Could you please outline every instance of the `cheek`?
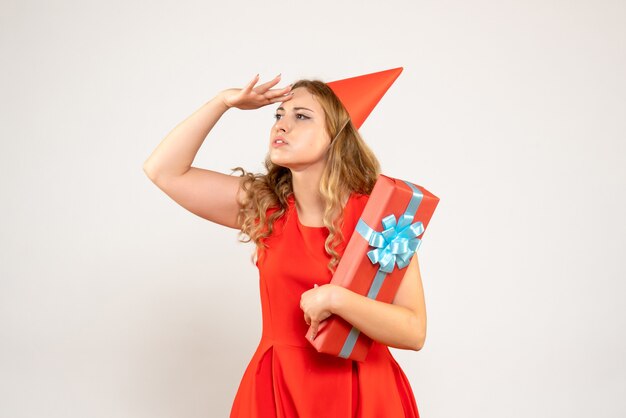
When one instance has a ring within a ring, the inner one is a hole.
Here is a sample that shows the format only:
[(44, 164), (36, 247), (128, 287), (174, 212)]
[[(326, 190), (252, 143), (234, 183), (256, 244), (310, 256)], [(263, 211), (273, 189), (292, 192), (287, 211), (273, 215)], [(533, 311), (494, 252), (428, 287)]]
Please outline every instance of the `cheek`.
[(315, 136), (317, 137), (311, 138), (311, 139), (307, 144), (307, 150), (315, 154), (322, 154), (326, 152), (328, 145), (328, 141), (323, 137)]
[(320, 135), (317, 139), (317, 145), (320, 150), (324, 150), (325, 151), (329, 148), (330, 142), (330, 138), (326, 135)]

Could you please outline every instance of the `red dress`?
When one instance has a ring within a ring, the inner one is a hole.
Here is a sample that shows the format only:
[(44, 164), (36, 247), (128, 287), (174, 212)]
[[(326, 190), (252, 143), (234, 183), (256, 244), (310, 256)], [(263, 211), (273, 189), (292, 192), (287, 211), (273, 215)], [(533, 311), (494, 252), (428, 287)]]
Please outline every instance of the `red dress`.
[[(293, 193), (289, 198), (288, 210), (275, 224), (274, 233), (265, 241), (268, 247), (257, 263), (260, 274), (260, 291), (263, 327), (261, 340), (241, 380), (230, 414), (230, 418), (347, 418), (351, 417), (370, 418), (397, 418), (401, 417), (420, 418), (409, 381), (386, 346), (375, 341), (365, 362), (358, 362), (317, 352), (305, 337), (308, 327), (304, 320), (304, 315), (299, 306), (301, 294), (313, 288), (314, 284), (322, 285), (330, 282), (332, 276), (327, 267), (330, 257), (324, 250), (324, 243), (329, 231), (324, 227), (303, 226), (298, 219)], [(343, 232), (346, 242), (337, 250), (342, 255), (369, 196), (352, 193), (344, 209), (344, 221)]]

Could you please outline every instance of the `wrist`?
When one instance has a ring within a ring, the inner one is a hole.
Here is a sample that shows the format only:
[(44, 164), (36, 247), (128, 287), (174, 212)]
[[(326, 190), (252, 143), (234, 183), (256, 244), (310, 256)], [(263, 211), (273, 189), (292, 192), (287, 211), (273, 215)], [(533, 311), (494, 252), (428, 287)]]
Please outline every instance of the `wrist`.
[(219, 92), (215, 99), (222, 105), (223, 105), (223, 110), (225, 111), (233, 107), (227, 100), (226, 97), (226, 91)]
[(340, 311), (342, 306), (343, 306), (347, 291), (347, 289), (341, 286), (334, 285), (330, 297), (330, 305), (329, 309), (331, 313), (336, 314)]

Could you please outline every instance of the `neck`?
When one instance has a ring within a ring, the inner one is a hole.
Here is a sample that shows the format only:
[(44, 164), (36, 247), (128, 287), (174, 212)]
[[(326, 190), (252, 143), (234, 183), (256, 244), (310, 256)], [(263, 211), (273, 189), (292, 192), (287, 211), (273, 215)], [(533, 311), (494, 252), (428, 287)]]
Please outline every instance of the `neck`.
[(310, 170), (314, 167), (310, 167), (304, 171), (292, 170), (292, 185), (299, 217), (304, 224), (312, 226), (323, 226), (323, 216), (325, 208), (325, 203), (319, 189), (323, 168), (315, 170)]

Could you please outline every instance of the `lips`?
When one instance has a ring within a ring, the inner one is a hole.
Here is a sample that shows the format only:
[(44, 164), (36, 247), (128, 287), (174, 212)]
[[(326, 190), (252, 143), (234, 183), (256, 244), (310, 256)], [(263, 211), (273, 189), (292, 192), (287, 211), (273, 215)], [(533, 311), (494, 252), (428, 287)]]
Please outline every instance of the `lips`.
[(282, 137), (277, 137), (272, 141), (273, 145), (284, 145), (289, 143)]

